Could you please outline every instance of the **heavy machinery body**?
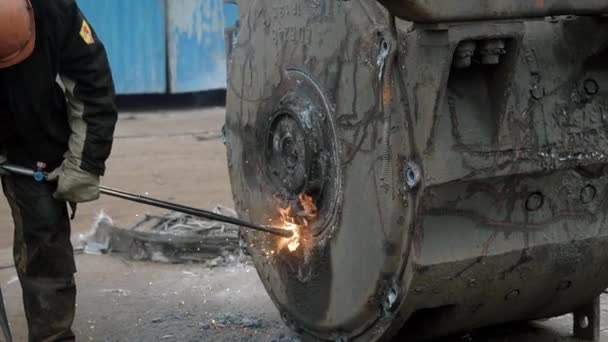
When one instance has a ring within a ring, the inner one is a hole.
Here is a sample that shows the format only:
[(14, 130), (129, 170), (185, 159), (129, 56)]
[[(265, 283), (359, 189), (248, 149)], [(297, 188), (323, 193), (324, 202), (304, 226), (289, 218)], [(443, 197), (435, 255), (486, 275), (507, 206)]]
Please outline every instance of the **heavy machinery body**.
[(230, 39), (226, 131), (228, 160), (235, 205), (242, 218), (255, 222), (278, 221), (278, 208), (297, 201), (299, 193), (312, 195), (320, 215), (302, 231), (302, 246), (294, 252), (281, 248), (280, 238), (254, 232), (245, 232), (243, 241), (254, 260), (263, 283), (289, 326), (311, 340), (361, 341), (386, 340), (400, 333), (410, 341), (423, 340), (498, 323), (551, 317), (571, 312), (588, 312), (578, 330), (593, 329), (597, 319), (590, 308), (608, 284), (608, 22), (608, 2), (599, 0), (461, 1), (435, 0), (249, 0), (240, 2), (239, 31)]

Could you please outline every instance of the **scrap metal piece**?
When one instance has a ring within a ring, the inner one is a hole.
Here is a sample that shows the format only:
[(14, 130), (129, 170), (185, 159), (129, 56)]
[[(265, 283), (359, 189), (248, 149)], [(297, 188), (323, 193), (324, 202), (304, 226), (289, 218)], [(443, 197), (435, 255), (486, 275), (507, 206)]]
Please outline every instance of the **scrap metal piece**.
[[(131, 227), (125, 229), (115, 225), (107, 215), (100, 215), (91, 232), (80, 237), (80, 241), (84, 248), (84, 253), (95, 254), (107, 253), (127, 256), (131, 259), (139, 261), (149, 260), (167, 263), (202, 262), (210, 262), (218, 258), (238, 254), (239, 246), (239, 226), (224, 224), (213, 221), (204, 220), (193, 216), (173, 212), (162, 216), (148, 215)], [(224, 215), (237, 216), (230, 209), (219, 206), (213, 210)]]

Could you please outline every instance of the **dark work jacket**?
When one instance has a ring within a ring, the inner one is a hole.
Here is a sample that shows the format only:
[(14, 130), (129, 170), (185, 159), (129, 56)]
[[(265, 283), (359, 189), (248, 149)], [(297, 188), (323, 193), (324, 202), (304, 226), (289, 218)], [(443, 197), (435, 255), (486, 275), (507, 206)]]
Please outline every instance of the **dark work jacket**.
[(33, 168), (38, 161), (46, 163), (49, 171), (58, 166), (67, 155), (75, 159), (83, 170), (100, 175), (105, 172), (105, 162), (110, 153), (117, 116), (114, 85), (105, 49), (88, 21), (82, 14), (74, 0), (31, 0), (34, 11), (36, 24), (36, 44), (31, 56), (15, 66), (0, 70), (0, 143), (10, 162)]

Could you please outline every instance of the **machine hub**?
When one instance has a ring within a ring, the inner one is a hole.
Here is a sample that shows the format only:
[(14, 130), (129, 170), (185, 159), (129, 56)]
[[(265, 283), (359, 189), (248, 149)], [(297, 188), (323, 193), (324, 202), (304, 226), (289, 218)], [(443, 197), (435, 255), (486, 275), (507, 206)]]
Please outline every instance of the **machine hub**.
[(312, 236), (317, 237), (324, 231), (332, 217), (339, 198), (338, 194), (340, 175), (337, 159), (336, 139), (326, 100), (319, 87), (302, 71), (290, 70), (280, 86), (270, 109), (273, 114), (270, 118), (259, 123), (259, 130), (266, 132), (264, 173), (274, 198), (278, 197), (285, 203), (300, 202), (300, 195), (305, 194), (312, 197), (314, 204), (320, 213), (308, 228)]

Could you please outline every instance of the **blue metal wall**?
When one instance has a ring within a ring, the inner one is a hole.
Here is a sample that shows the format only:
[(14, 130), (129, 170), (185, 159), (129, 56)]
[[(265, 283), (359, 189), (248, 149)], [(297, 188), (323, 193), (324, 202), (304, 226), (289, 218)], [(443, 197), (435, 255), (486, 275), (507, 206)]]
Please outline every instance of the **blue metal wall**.
[(113, 72), (113, 74), (118, 94), (124, 94), (166, 93), (167, 89), (167, 58), (165, 38), (166, 31), (165, 24), (165, 0), (78, 0), (79, 6), (94, 28), (106, 47)]
[(226, 82), (226, 69), (224, 31), (223, 0), (169, 0), (168, 7), (169, 45), (168, 43), (169, 60), (170, 92), (176, 93), (225, 88)]
[(117, 92), (123, 94), (178, 93), (226, 88), (226, 67), (224, 29), (226, 25), (233, 26), (238, 17), (238, 8), (232, 4), (224, 4), (224, 0), (77, 0), (83, 12), (105, 44), (113, 71)]
[[(239, 18), (239, 16), (238, 5), (235, 3), (231, 3), (225, 2), (224, 7), (224, 17), (225, 25), (226, 27), (230, 27), (235, 26)], [(235, 1), (237, 0), (232, 0)]]

